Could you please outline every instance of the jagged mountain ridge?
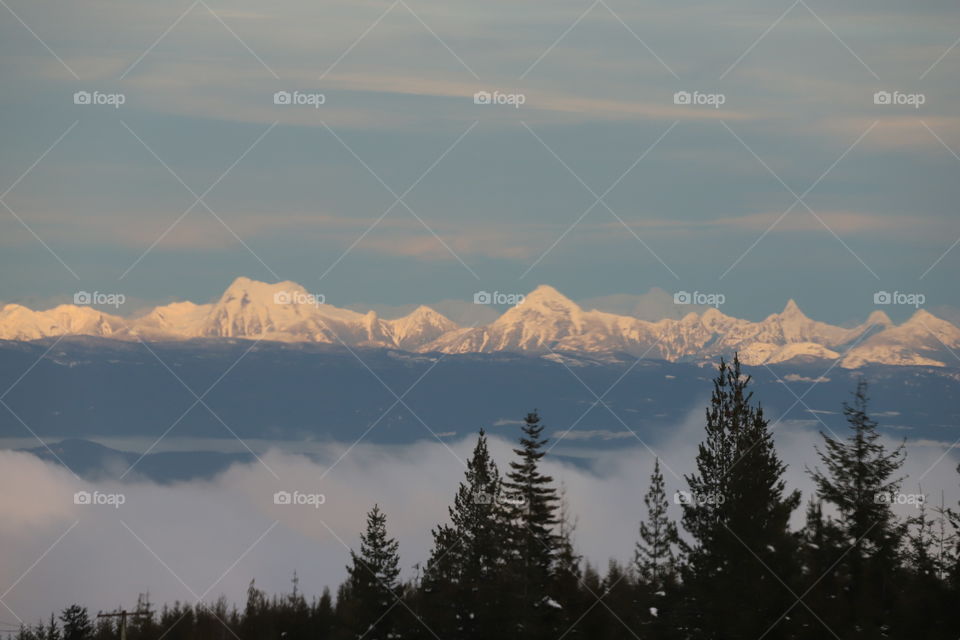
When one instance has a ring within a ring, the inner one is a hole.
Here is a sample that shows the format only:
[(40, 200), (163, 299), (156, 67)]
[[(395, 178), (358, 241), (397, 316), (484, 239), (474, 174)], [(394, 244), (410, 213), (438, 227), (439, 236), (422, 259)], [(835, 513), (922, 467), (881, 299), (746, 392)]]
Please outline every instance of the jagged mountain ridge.
[(486, 327), (463, 328), (426, 305), (401, 318), (383, 319), (374, 312), (361, 313), (328, 305), (294, 282), (264, 283), (241, 277), (236, 279), (214, 304), (179, 302), (157, 307), (138, 317), (127, 319), (84, 306), (64, 305), (43, 312), (11, 303), (0, 309), (0, 340), (31, 340), (60, 335), (91, 335), (118, 339), (179, 340), (194, 338), (235, 338), (393, 348), (416, 352), (473, 353), (515, 352), (548, 355), (553, 352), (620, 353), (672, 361), (693, 361), (739, 352), (745, 364), (770, 364), (798, 358), (808, 360), (838, 360), (843, 368), (856, 368), (871, 364), (936, 366), (955, 366), (953, 352), (960, 348), (960, 328), (921, 309), (907, 321), (895, 326), (884, 312), (875, 310), (863, 324), (847, 329), (809, 319), (791, 299), (782, 311), (757, 322), (730, 317), (712, 308), (700, 314), (692, 312), (682, 318), (649, 322), (629, 316), (584, 309), (549, 285), (540, 286)]

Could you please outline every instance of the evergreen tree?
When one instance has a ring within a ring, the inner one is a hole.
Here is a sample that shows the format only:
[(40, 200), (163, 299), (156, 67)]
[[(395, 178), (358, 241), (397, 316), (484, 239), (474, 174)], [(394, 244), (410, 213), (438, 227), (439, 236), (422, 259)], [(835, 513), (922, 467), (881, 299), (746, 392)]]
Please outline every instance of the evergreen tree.
[(867, 384), (860, 379), (853, 394), (853, 403), (844, 403), (844, 415), (852, 433), (845, 441), (822, 434), (826, 449), (816, 449), (825, 470), (816, 469), (811, 472), (819, 498), (837, 510), (836, 528), (841, 532), (841, 546), (835, 550), (837, 580), (846, 587), (842, 593), (846, 610), (843, 619), (834, 621), (838, 632), (844, 629), (853, 637), (874, 637), (888, 631), (898, 589), (896, 582), (900, 577), (898, 552), (905, 530), (892, 511), (893, 497), (899, 492), (900, 480), (894, 475), (904, 462), (904, 444), (889, 452), (881, 441), (876, 422), (867, 415)]
[(898, 596), (897, 611), (892, 627), (899, 635), (921, 638), (950, 638), (949, 618), (958, 616), (955, 612), (956, 604), (949, 591), (947, 583), (943, 578), (944, 573), (939, 545), (943, 522), (942, 513), (939, 518), (930, 517), (924, 500), (917, 505), (917, 513), (907, 519), (907, 529), (904, 556), (908, 569), (905, 583)]
[(57, 624), (54, 613), (50, 613), (48, 624), (44, 630), (44, 640), (62, 640), (62, 637), (60, 629)]
[(844, 403), (844, 414), (852, 433), (846, 441), (837, 439), (821, 433), (826, 448), (817, 452), (826, 469), (825, 473), (816, 468), (811, 474), (821, 499), (834, 505), (839, 513), (839, 524), (851, 540), (862, 540), (853, 555), (873, 554), (892, 561), (903, 533), (891, 508), (891, 499), (899, 490), (901, 481), (893, 476), (905, 461), (904, 443), (889, 453), (879, 438), (877, 423), (867, 415), (867, 384), (860, 379), (855, 390), (853, 404)]
[(428, 618), (433, 629), (443, 637), (471, 639), (493, 638), (503, 633), (502, 594), (498, 580), (503, 570), (505, 560), (504, 551), (507, 538), (499, 472), (490, 454), (485, 433), (481, 430), (472, 455), (467, 464), (464, 481), (460, 483), (453, 505), (449, 508), (450, 524), (437, 527), (433, 532), (434, 546), (423, 583), (430, 601)]
[(780, 616), (796, 601), (782, 582), (791, 583), (795, 539), (787, 528), (790, 515), (800, 502), (799, 492), (787, 492), (783, 476), (786, 466), (777, 455), (767, 421), (761, 408), (752, 404), (752, 393), (747, 390), (751, 378), (742, 374), (739, 360), (736, 356), (731, 365), (721, 360), (706, 418), (706, 438), (699, 446), (696, 461), (697, 473), (686, 477), (691, 492), (683, 494), (683, 524), (695, 540), (684, 575), (687, 597), (683, 624), (692, 636), (702, 638), (783, 638), (788, 632)]
[(565, 487), (561, 486), (558, 522), (557, 549), (554, 564), (552, 592), (556, 601), (562, 608), (557, 610), (554, 623), (555, 637), (565, 633), (567, 639), (586, 638), (577, 622), (582, 614), (590, 607), (595, 600), (584, 592), (581, 567), (582, 557), (578, 554), (574, 543), (575, 521), (570, 513)]
[(669, 504), (665, 489), (664, 478), (660, 468), (659, 458), (656, 458), (654, 470), (650, 478), (650, 485), (643, 501), (647, 510), (647, 520), (640, 523), (639, 531), (640, 539), (636, 544), (634, 556), (634, 565), (639, 577), (655, 591), (663, 590), (675, 581), (678, 569), (680, 540), (676, 523), (668, 515)]
[(367, 516), (366, 532), (362, 534), (359, 554), (350, 551), (351, 563), (347, 568), (350, 598), (354, 606), (353, 632), (369, 640), (383, 640), (387, 638), (396, 638), (397, 623), (394, 606), (401, 595), (398, 543), (395, 539), (388, 537), (385, 515), (376, 504)]
[(518, 459), (511, 462), (504, 488), (510, 523), (510, 573), (508, 580), (513, 581), (511, 588), (515, 590), (514, 602), (520, 615), (517, 629), (523, 637), (539, 637), (550, 632), (556, 624), (556, 610), (559, 605), (551, 595), (554, 564), (559, 548), (559, 540), (556, 533), (558, 498), (553, 479), (540, 471), (540, 463), (546, 452), (542, 450), (548, 441), (542, 434), (544, 428), (537, 413), (533, 412), (525, 417), (519, 449), (513, 449)]
[(93, 635), (93, 626), (91, 622), (86, 608), (76, 604), (74, 604), (63, 610), (60, 617), (62, 624), (62, 632), (63, 640), (89, 640)]
[(634, 550), (633, 570), (637, 577), (635, 588), (635, 617), (638, 627), (658, 638), (674, 637), (676, 626), (676, 613), (675, 606), (679, 584), (679, 573), (681, 558), (681, 542), (676, 524), (668, 515), (669, 504), (659, 460), (657, 457), (644, 502), (648, 517), (640, 523), (638, 540)]
[(20, 623), (18, 632), (14, 640), (39, 640), (35, 634), (33, 629), (22, 623)]

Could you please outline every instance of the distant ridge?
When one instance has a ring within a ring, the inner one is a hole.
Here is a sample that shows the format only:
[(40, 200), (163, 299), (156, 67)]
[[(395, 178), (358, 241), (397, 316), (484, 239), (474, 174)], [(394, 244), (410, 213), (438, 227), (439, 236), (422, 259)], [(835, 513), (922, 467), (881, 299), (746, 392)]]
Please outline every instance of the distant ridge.
[(873, 311), (864, 323), (850, 329), (810, 320), (791, 299), (782, 311), (757, 322), (734, 318), (712, 308), (700, 314), (692, 312), (682, 318), (649, 322), (634, 317), (584, 309), (551, 286), (541, 284), (526, 296), (523, 303), (511, 308), (489, 325), (465, 329), (426, 305), (401, 318), (381, 319), (373, 310), (364, 314), (326, 304), (295, 282), (265, 283), (242, 277), (236, 279), (215, 303), (200, 305), (183, 301), (157, 307), (132, 320), (101, 312), (88, 306), (64, 305), (40, 312), (13, 303), (0, 308), (0, 339), (25, 341), (63, 335), (89, 335), (124, 340), (181, 340), (193, 338), (234, 338), (392, 348), (415, 352), (476, 353), (513, 352), (548, 355), (554, 352), (621, 353), (671, 361), (700, 361), (738, 352), (745, 363), (755, 365), (785, 362), (793, 359), (838, 361), (843, 368), (856, 368), (870, 364), (936, 366), (960, 366), (953, 353), (960, 349), (960, 328), (921, 309), (903, 324), (895, 325), (883, 311)]

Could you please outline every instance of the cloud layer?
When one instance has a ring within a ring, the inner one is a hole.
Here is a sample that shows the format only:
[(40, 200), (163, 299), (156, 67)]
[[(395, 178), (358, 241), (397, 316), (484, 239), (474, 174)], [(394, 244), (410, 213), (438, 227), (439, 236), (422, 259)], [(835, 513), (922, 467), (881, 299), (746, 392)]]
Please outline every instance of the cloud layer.
[[(94, 609), (131, 606), (137, 593), (149, 591), (155, 602), (211, 600), (222, 594), (239, 603), (250, 580), (272, 592), (285, 590), (295, 569), (306, 593), (319, 593), (324, 585), (336, 586), (344, 577), (348, 546), (356, 546), (366, 511), (376, 502), (388, 513), (390, 531), (399, 538), (405, 575), (413, 576), (415, 564), (426, 561), (430, 545), (429, 529), (443, 519), (473, 443), (471, 438), (450, 444), (428, 443), (397, 447), (331, 446), (322, 454), (323, 464), (299, 456), (270, 452), (257, 464), (235, 466), (213, 480), (162, 486), (141, 482), (122, 485), (88, 483), (26, 454), (0, 450), (0, 484), (8, 488), (0, 498), (0, 543), (6, 551), (0, 559), (0, 584), (10, 588), (3, 600), (10, 609), (4, 617), (17, 616), (29, 623), (76, 600)], [(653, 463), (653, 454), (638, 443), (614, 453), (587, 452), (578, 465), (547, 458), (546, 468), (565, 488), (571, 511), (577, 518), (577, 547), (593, 565), (605, 566), (607, 559), (629, 560), (643, 511), (642, 498)], [(960, 497), (955, 455), (946, 455), (942, 444), (928, 443), (910, 447), (904, 492), (917, 493), (918, 480), (929, 501), (939, 504), (941, 489), (949, 505)], [(698, 411), (656, 450), (663, 460), (669, 492), (684, 488), (678, 477), (690, 471), (701, 429)], [(778, 448), (789, 465), (788, 483), (809, 495), (810, 483), (803, 469), (816, 463), (812, 447), (818, 436), (785, 424), (777, 430)], [(276, 490), (324, 495), (321, 506), (273, 504)], [(106, 496), (122, 492), (124, 504), (74, 505), (75, 491), (98, 492), (100, 502), (110, 502)], [(510, 458), (510, 442), (494, 436), (491, 447), (502, 470)]]

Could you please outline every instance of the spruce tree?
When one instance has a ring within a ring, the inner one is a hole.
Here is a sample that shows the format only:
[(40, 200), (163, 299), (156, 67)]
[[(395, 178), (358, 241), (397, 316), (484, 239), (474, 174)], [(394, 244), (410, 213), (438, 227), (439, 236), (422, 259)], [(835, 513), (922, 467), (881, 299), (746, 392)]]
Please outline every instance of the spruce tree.
[(91, 622), (86, 608), (76, 604), (74, 604), (63, 610), (60, 617), (62, 624), (62, 632), (63, 640), (89, 640), (93, 635), (93, 626)]
[(664, 478), (660, 468), (659, 458), (657, 457), (653, 473), (650, 478), (650, 485), (644, 497), (644, 502), (647, 512), (647, 520), (640, 523), (639, 531), (640, 539), (636, 544), (634, 556), (634, 565), (639, 577), (654, 591), (661, 591), (674, 582), (678, 568), (680, 540), (676, 523), (668, 515), (669, 504), (665, 488)]
[(388, 638), (396, 638), (397, 618), (394, 606), (401, 595), (398, 543), (395, 539), (388, 537), (385, 515), (376, 504), (367, 516), (366, 530), (362, 535), (359, 555), (351, 550), (351, 564), (347, 567), (350, 599), (355, 606), (354, 632), (369, 640), (384, 640)]
[(836, 579), (844, 585), (843, 598), (846, 609), (844, 619), (835, 621), (839, 633), (846, 628), (852, 637), (873, 637), (888, 630), (898, 590), (897, 582), (900, 576), (898, 551), (905, 531), (904, 525), (898, 521), (892, 509), (893, 498), (899, 491), (900, 479), (894, 476), (905, 460), (904, 444), (889, 451), (880, 440), (877, 424), (867, 413), (867, 383), (861, 379), (856, 385), (852, 403), (844, 403), (844, 414), (852, 434), (844, 441), (821, 433), (826, 448), (816, 450), (826, 470), (814, 469), (811, 473), (819, 498), (837, 510), (836, 528), (841, 532), (842, 545), (837, 550)]
[(54, 614), (51, 612), (47, 626), (44, 632), (44, 640), (62, 640), (62, 635)]
[(524, 637), (537, 637), (550, 633), (557, 624), (557, 608), (561, 606), (551, 594), (554, 564), (559, 550), (559, 540), (556, 530), (558, 523), (557, 511), (559, 499), (551, 477), (541, 473), (540, 463), (545, 454), (543, 449), (547, 442), (538, 414), (534, 411), (525, 417), (519, 449), (514, 449), (517, 459), (511, 462), (504, 489), (510, 523), (510, 589), (514, 591), (514, 603), (517, 613), (517, 631)]
[(752, 392), (747, 390), (751, 377), (742, 374), (739, 359), (735, 356), (731, 365), (721, 359), (710, 404), (706, 413), (706, 438), (699, 446), (696, 460), (697, 472), (686, 477), (691, 492), (678, 494), (682, 499), (684, 525), (694, 539), (684, 577), (687, 595), (683, 624), (692, 636), (702, 638), (787, 638), (788, 631), (780, 616), (795, 602), (788, 587), (793, 579), (791, 571), (795, 541), (788, 529), (789, 517), (800, 502), (799, 492), (788, 492), (783, 477), (786, 466), (776, 453), (768, 422), (760, 406), (752, 404)]
[(632, 617), (637, 627), (658, 638), (675, 637), (676, 604), (681, 556), (681, 542), (676, 524), (668, 515), (669, 504), (659, 460), (657, 457), (648, 489), (644, 497), (647, 516), (639, 525), (639, 539), (635, 545), (633, 567), (636, 576), (635, 593), (635, 612)]
[(562, 608), (557, 609), (554, 621), (554, 636), (565, 634), (568, 639), (586, 638), (578, 622), (583, 613), (596, 601), (585, 592), (582, 577), (582, 556), (577, 553), (574, 541), (576, 522), (570, 511), (566, 496), (566, 486), (561, 486), (557, 532), (557, 550), (555, 556), (552, 583), (552, 596)]
[(490, 455), (486, 434), (481, 430), (471, 457), (468, 461), (464, 480), (460, 484), (449, 512), (450, 522), (433, 529), (434, 545), (423, 582), (428, 598), (428, 619), (434, 631), (443, 637), (473, 639), (495, 637), (503, 633), (502, 594), (497, 582), (504, 568), (507, 537), (499, 471)]
[(892, 561), (903, 532), (891, 508), (892, 497), (900, 490), (900, 479), (893, 476), (903, 464), (905, 457), (904, 444), (889, 452), (880, 440), (876, 422), (867, 415), (867, 383), (860, 379), (853, 395), (853, 403), (844, 403), (844, 415), (852, 432), (847, 440), (840, 440), (821, 433), (826, 450), (816, 450), (826, 470), (815, 469), (811, 474), (821, 499), (834, 505), (839, 513), (839, 523), (851, 542), (861, 540), (854, 551), (855, 555), (877, 555)]

